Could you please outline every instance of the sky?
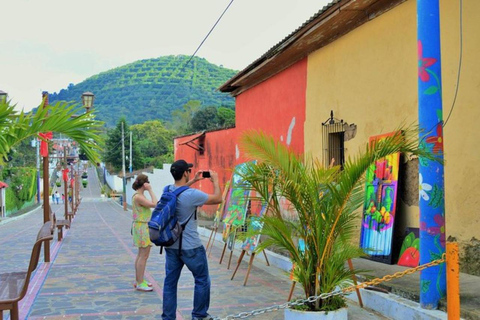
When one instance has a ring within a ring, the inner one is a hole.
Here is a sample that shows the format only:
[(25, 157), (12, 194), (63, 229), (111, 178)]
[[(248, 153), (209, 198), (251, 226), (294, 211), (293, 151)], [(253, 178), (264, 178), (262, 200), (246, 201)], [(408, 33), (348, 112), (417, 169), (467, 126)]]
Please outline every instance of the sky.
[[(0, 0), (2, 15), (0, 22), (0, 90), (8, 93), (8, 97), (18, 110), (29, 111), (40, 104), (42, 91), (58, 92), (72, 83), (76, 84), (93, 75), (139, 60), (179, 54), (192, 55), (231, 0), (139, 0), (135, 1), (117, 0)], [(237, 70), (243, 69), (300, 26), (332, 0), (235, 0), (196, 55), (218, 65)]]

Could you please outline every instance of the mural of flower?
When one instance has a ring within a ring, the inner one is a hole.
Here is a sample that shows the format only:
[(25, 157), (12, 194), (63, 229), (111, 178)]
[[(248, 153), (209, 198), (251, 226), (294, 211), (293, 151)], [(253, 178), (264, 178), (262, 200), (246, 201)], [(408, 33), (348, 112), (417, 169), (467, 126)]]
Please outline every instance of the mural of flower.
[(437, 226), (427, 227), (425, 222), (421, 222), (420, 226), (420, 230), (422, 231), (426, 231), (429, 235), (434, 236), (440, 235), (440, 244), (444, 249), (445, 247), (446, 238), (445, 233), (445, 219), (443, 215), (441, 214), (436, 214), (433, 219), (436, 225)]
[(422, 174), (419, 174), (419, 199), (420, 201), (420, 197), (424, 199), (422, 200), (428, 201), (430, 198), (427, 192), (432, 190), (432, 186), (430, 184), (424, 183), (423, 182), (423, 178)]
[(443, 152), (443, 143), (442, 128), (442, 124), (440, 123), (437, 124), (436, 133), (438, 135), (428, 137), (426, 140), (427, 143), (433, 143), (433, 153), (439, 154), (437, 153)]
[(433, 58), (424, 58), (423, 55), (423, 46), (421, 41), (418, 41), (418, 74), (422, 82), (427, 82), (430, 80), (430, 76), (428, 72), (427, 73), (427, 68), (431, 66), (437, 62), (437, 59)]

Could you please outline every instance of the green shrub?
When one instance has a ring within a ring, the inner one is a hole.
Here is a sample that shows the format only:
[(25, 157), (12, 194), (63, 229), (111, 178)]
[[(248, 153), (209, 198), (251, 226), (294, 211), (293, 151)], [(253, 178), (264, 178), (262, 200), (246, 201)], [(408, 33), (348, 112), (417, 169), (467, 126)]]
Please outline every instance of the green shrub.
[(21, 167), (17, 168), (6, 168), (1, 171), (0, 179), (5, 181), (9, 186), (6, 190), (5, 200), (6, 204), (6, 211), (13, 212), (18, 210), (33, 199), (37, 191), (36, 180), (36, 169), (29, 167)]

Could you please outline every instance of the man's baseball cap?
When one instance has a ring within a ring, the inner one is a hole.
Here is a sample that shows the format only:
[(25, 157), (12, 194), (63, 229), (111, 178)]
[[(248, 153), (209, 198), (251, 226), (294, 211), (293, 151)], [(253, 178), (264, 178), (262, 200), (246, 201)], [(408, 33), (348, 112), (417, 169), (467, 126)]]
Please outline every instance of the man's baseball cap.
[(193, 167), (193, 165), (192, 163), (188, 163), (184, 160), (177, 160), (171, 165), (170, 172), (173, 174), (182, 174), (189, 169)]

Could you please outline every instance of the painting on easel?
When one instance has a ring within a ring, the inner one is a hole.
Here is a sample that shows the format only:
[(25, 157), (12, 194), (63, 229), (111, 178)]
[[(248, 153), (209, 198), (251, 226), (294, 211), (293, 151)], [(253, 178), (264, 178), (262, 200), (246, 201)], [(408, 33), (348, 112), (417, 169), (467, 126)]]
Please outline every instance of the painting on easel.
[(215, 216), (214, 221), (209, 239), (206, 248), (207, 253), (208, 251), (208, 256), (210, 256), (211, 251), (213, 247), (218, 229), (222, 216), (223, 213), (230, 184), (230, 180), (228, 180), (224, 186), (224, 190), (222, 196), (222, 201), (220, 205), (219, 203)]
[[(392, 250), (392, 243), (397, 201), (398, 179), (400, 152), (389, 156), (378, 161), (367, 170), (366, 179), (365, 196), (361, 229), (360, 246), (364, 252), (368, 254), (370, 259), (377, 261), (391, 264), (393, 263)], [(398, 133), (390, 133), (385, 135), (370, 137), (371, 144)]]
[(236, 243), (235, 234), (236, 229), (243, 226), (246, 220), (247, 210), (249, 201), (250, 189), (247, 183), (242, 179), (241, 174), (246, 166), (246, 162), (235, 166), (229, 190), (226, 197), (225, 204), (221, 219), (224, 224), (222, 235), (222, 238), (225, 244), (220, 260), (220, 264), (222, 262), (227, 244), (230, 251), (230, 256), (228, 264), (228, 268), (230, 267), (231, 257)]
[[(249, 206), (247, 212), (248, 215), (246, 223), (242, 231), (247, 233), (252, 232), (260, 232), (263, 226), (262, 218), (265, 214), (268, 206), (266, 203), (253, 198), (249, 200)], [(247, 272), (245, 276), (244, 283), (244, 287), (247, 283), (248, 279), (253, 263), (255, 256), (255, 250), (260, 242), (260, 234), (256, 234), (258, 235), (247, 236), (247, 238), (243, 241), (242, 248), (234, 273), (232, 275), (231, 280), (233, 280), (239, 268), (244, 256), (246, 253), (250, 255)], [(265, 251), (262, 251), (267, 265), (268, 267), (270, 265)]]
[[(259, 203), (259, 201), (252, 201), (251, 205), (251, 209), (247, 212), (251, 213), (247, 219), (247, 225), (245, 231), (252, 230), (256, 232), (260, 232), (263, 226), (261, 219), (264, 215), (266, 211), (267, 207), (266, 203)], [(245, 239), (242, 245), (242, 249), (253, 253), (255, 249), (258, 245), (260, 239), (260, 235), (258, 233), (257, 235), (248, 237)]]
[(231, 187), (227, 196), (226, 204), (224, 210), (222, 217), (222, 221), (235, 227), (241, 226), (245, 223), (246, 215), (250, 190), (248, 186), (245, 181), (243, 181), (240, 174), (245, 166), (245, 162), (236, 166), (233, 173)]

